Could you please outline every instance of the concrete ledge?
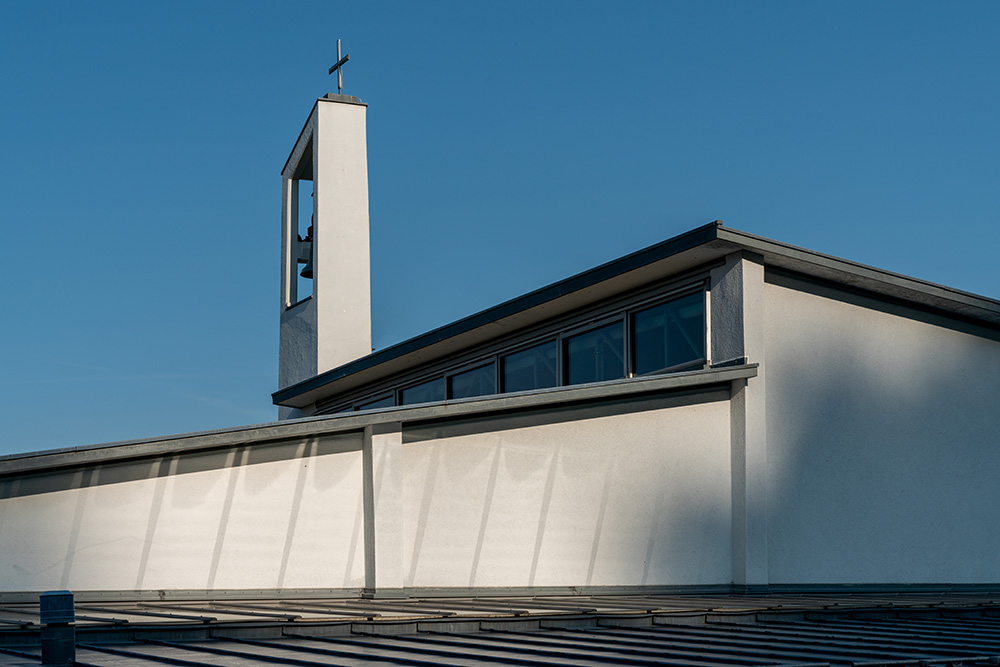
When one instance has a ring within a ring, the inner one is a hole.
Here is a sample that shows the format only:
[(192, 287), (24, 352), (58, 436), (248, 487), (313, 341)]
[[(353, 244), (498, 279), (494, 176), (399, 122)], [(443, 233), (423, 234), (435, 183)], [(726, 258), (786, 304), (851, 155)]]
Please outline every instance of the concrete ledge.
[(651, 377), (631, 378), (607, 382), (480, 397), (292, 420), (171, 436), (11, 455), (0, 457), (0, 477), (37, 472), (57, 468), (100, 464), (109, 461), (168, 455), (185, 452), (349, 432), (361, 432), (368, 425), (391, 423), (406, 423), (468, 417), (582, 403), (597, 403), (626, 397), (708, 389), (757, 376), (756, 363), (717, 369), (698, 370)]
[(362, 102), (359, 97), (355, 96), (333, 93), (328, 93), (323, 97), (319, 98), (319, 101), (328, 101), (351, 104), (363, 106), (367, 106), (367, 104)]

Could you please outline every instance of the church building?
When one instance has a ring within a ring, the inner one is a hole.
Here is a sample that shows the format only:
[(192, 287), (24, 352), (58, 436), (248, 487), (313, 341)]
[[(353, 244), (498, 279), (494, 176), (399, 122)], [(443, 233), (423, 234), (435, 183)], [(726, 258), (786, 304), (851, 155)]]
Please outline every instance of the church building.
[(1000, 302), (711, 223), (382, 350), (371, 348), (366, 105), (354, 97), (332, 93), (316, 101), (283, 169), (279, 373), (276, 423), (0, 457), (0, 597), (26, 599), (48, 589), (70, 589), (79, 596), (146, 595), (161, 599), (215, 596), (337, 595), (374, 597), (625, 592), (788, 592), (1000, 585), (1000, 515), (990, 504), (1000, 478)]

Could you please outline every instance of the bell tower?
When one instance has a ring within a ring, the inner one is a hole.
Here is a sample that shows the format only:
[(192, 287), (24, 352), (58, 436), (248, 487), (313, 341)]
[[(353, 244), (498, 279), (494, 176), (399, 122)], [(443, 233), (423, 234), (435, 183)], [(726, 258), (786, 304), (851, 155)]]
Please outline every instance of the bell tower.
[[(282, 237), (279, 370), (279, 388), (286, 388), (371, 353), (369, 226), (366, 121), (366, 105), (353, 96), (332, 93), (318, 99), (282, 171)], [(306, 415), (295, 409), (280, 407), (280, 419)]]

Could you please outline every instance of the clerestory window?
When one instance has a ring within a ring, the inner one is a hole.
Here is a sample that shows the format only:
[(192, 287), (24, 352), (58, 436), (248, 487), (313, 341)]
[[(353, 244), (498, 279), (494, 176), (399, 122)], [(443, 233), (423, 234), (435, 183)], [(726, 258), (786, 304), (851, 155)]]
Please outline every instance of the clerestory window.
[(632, 336), (633, 375), (642, 375), (676, 368), (705, 360), (705, 317), (704, 294), (699, 292), (633, 313)]
[(590, 331), (566, 338), (564, 342), (565, 375), (564, 383), (570, 385), (603, 381), (624, 378), (626, 371), (624, 343), (625, 338), (623, 321), (619, 320), (610, 324)]
[(583, 329), (575, 328), (529, 347), (490, 354), (480, 361), (443, 371), (415, 384), (365, 397), (352, 406), (355, 410), (433, 402), (596, 382), (674, 371), (695, 367), (707, 362), (706, 293), (702, 288), (689, 288), (657, 302), (648, 300), (639, 305), (624, 309)]

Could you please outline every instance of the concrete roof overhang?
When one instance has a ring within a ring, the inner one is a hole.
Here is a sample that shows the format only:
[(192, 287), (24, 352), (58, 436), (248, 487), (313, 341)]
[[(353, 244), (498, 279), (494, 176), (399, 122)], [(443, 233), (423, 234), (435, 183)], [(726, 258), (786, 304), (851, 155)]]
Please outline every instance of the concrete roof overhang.
[(730, 253), (742, 251), (759, 256), (766, 266), (786, 270), (995, 328), (1000, 328), (1000, 301), (995, 300), (812, 251), (725, 227), (720, 220), (703, 226), (376, 352), (273, 393), (274, 404), (292, 407), (305, 407), (332, 395), (351, 390), (393, 374), (443, 357), (639, 287), (722, 259)]

